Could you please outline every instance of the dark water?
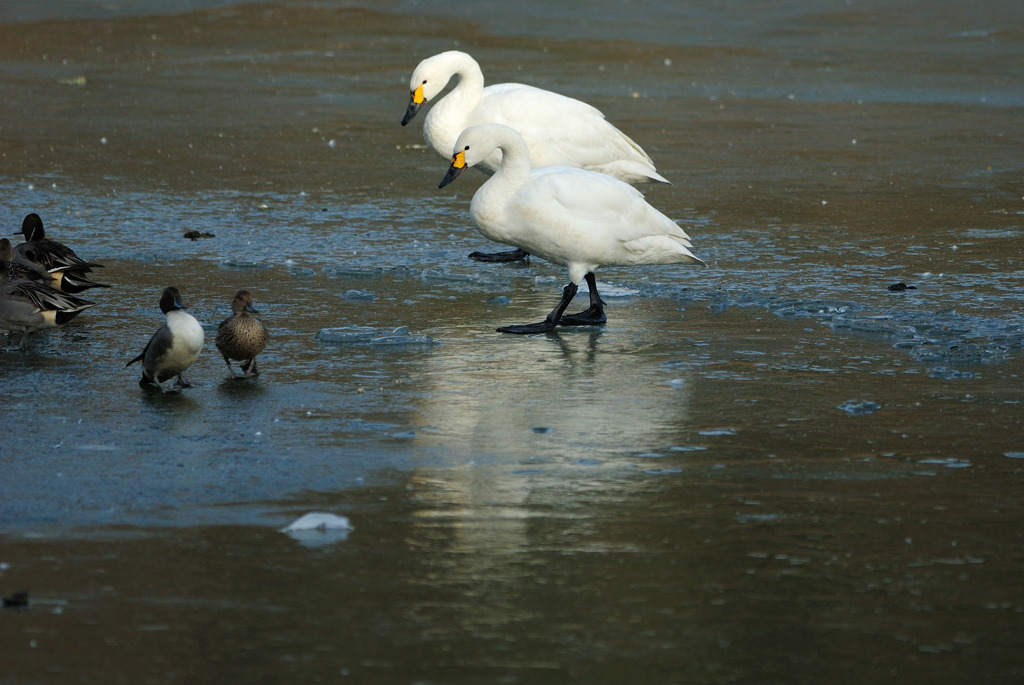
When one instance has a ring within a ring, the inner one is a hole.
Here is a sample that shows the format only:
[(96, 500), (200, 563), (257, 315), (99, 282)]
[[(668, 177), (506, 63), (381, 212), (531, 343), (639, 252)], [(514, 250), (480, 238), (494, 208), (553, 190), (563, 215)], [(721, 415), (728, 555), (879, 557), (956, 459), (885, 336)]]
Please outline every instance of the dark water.
[[(77, 2), (3, 5), (0, 32), (0, 220), (13, 234), (26, 212), (39, 212), (52, 236), (105, 266), (96, 306), (60, 331), (38, 335), (28, 352), (0, 354), (0, 595), (28, 589), (30, 609), (0, 611), (0, 682), (745, 683), (1018, 682), (1024, 672), (1024, 541), (1020, 532), (1024, 439), (1024, 296), (1022, 138), (1024, 14), (1019, 3), (791, 3), (589, 3), (585, 12), (561, 3), (250, 3)], [(464, 257), (488, 246), (468, 225), (467, 205), (481, 175), (436, 190), (447, 163), (423, 148), (419, 120), (400, 128), (411, 70), (421, 58), (455, 46), (473, 53), (491, 83), (518, 79), (591, 101), (647, 149), (673, 186), (645, 187), (648, 200), (683, 224), (709, 268), (603, 269), (608, 326), (523, 338), (497, 335), (496, 326), (537, 320), (553, 306), (566, 274), (550, 264), (486, 266)], [(139, 390), (136, 367), (123, 369), (160, 323), (159, 292), (174, 283), (207, 329), (207, 347), (190, 374), (197, 387), (166, 397)], [(230, 380), (211, 337), (240, 287), (251, 289), (273, 336), (258, 380)], [(334, 544), (304, 545), (278, 530), (309, 510), (349, 517), (355, 529)], [(385, 335), (408, 326), (406, 345), (341, 339), (319, 332), (344, 326)], [(194, 242), (181, 237), (193, 228), (216, 236)]]

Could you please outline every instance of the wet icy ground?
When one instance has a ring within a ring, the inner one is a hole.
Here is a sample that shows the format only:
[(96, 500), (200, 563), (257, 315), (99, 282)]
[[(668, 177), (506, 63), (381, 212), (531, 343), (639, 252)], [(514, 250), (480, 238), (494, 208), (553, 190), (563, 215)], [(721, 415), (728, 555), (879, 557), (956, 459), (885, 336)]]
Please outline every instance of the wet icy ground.
[[(23, 682), (139, 682), (336, 681), (340, 675), (377, 683), (754, 682), (1020, 682), (1022, 533), (1022, 261), (1020, 3), (898, 2), (814, 3), (591, 3), (585, 16), (573, 5), (398, 3), (256, 3), (162, 16), (144, 14), (153, 3), (112, 3), (66, 20), (1, 25), (0, 224), (13, 233), (27, 211), (39, 211), (53, 236), (105, 265), (97, 305), (62, 330), (39, 336), (28, 353), (0, 354), (0, 592), (29, 591), (30, 609), (0, 614), (5, 675)], [(592, 101), (648, 150), (672, 185), (645, 188), (649, 201), (684, 224), (707, 268), (604, 269), (598, 274), (610, 309), (607, 326), (519, 338), (495, 333), (496, 326), (536, 320), (552, 308), (565, 275), (550, 264), (479, 266), (464, 255), (488, 247), (467, 225), (466, 206), (480, 176), (437, 190), (447, 163), (423, 149), (417, 125), (399, 127), (415, 60), (456, 45), (473, 52), (491, 82), (522, 80)], [(173, 282), (211, 335), (237, 287), (249, 288), (273, 334), (257, 380), (233, 381), (210, 343), (190, 374), (196, 387), (166, 397), (139, 390), (136, 368), (123, 368), (161, 321), (155, 298)], [(354, 528), (332, 544), (309, 548), (280, 531), (311, 510), (344, 515)], [(215, 234), (193, 242), (181, 237), (190, 229)]]

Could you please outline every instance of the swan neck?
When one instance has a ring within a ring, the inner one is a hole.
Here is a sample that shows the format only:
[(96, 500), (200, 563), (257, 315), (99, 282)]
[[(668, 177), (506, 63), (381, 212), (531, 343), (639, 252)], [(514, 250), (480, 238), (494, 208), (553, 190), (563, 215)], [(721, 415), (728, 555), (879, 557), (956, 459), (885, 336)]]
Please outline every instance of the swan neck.
[(523, 141), (507, 137), (498, 141), (497, 149), (501, 151), (501, 164), (495, 175), (500, 175), (506, 179), (524, 179), (529, 176), (531, 165), (528, 146)]
[(484, 87), (484, 76), (478, 64), (469, 55), (458, 55), (454, 63), (454, 75), (459, 79), (453, 90), (453, 94), (457, 94), (457, 98), (464, 98), (469, 101), (474, 102), (481, 100)]

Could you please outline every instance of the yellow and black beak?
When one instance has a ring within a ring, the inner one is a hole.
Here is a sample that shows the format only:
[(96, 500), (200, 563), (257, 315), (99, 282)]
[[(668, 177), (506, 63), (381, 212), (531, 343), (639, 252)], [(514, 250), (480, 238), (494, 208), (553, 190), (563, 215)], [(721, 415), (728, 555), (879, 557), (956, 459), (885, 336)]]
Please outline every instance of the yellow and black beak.
[(421, 107), (426, 101), (423, 95), (423, 86), (421, 85), (412, 92), (409, 104), (400, 124), (404, 126), (415, 117)]
[(438, 188), (443, 188), (455, 180), (467, 167), (465, 160), (465, 151), (460, 151), (453, 156), (451, 163), (446, 174), (440, 183)]

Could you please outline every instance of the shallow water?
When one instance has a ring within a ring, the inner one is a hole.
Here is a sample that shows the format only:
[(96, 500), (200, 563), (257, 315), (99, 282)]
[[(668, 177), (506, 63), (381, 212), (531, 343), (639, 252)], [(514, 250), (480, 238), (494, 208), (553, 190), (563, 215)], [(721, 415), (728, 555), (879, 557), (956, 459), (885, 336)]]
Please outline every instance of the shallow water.
[[(100, 304), (59, 331), (37, 335), (29, 351), (0, 355), (0, 595), (28, 589), (30, 609), (0, 611), (0, 682), (608, 682), (1017, 682), (1022, 674), (1020, 485), (1024, 463), (1024, 307), (1021, 53), (1024, 17), (1016, 3), (930, 3), (793, 3), (593, 3), (584, 17), (548, 4), (475, 3), (470, 9), (415, 3), (178, 4), (169, 16), (154, 2), (67, 3), (6, 18), (0, 29), (0, 219), (13, 233), (29, 210), (41, 214), (50, 235), (106, 266), (97, 276), (115, 287), (86, 294)], [(491, 83), (518, 79), (589, 100), (644, 146), (673, 185), (643, 188), (650, 201), (683, 224), (708, 268), (605, 269), (598, 274), (609, 309), (608, 325), (522, 338), (495, 333), (496, 326), (538, 320), (555, 304), (566, 274), (551, 264), (479, 265), (464, 255), (490, 246), (468, 226), (467, 201), (484, 177), (468, 175), (438, 191), (447, 163), (422, 147), (421, 120), (400, 128), (409, 74), (419, 59), (455, 45), (473, 53)], [(157, 298), (172, 283), (207, 329), (207, 345), (184, 392), (158, 396), (137, 387), (138, 367), (123, 368), (161, 322)], [(273, 336), (257, 380), (231, 379), (211, 340), (235, 289), (250, 288)], [(355, 530), (322, 546), (303, 544), (278, 531), (309, 510), (348, 516)], [(193, 228), (216, 236), (192, 242), (181, 236)]]

